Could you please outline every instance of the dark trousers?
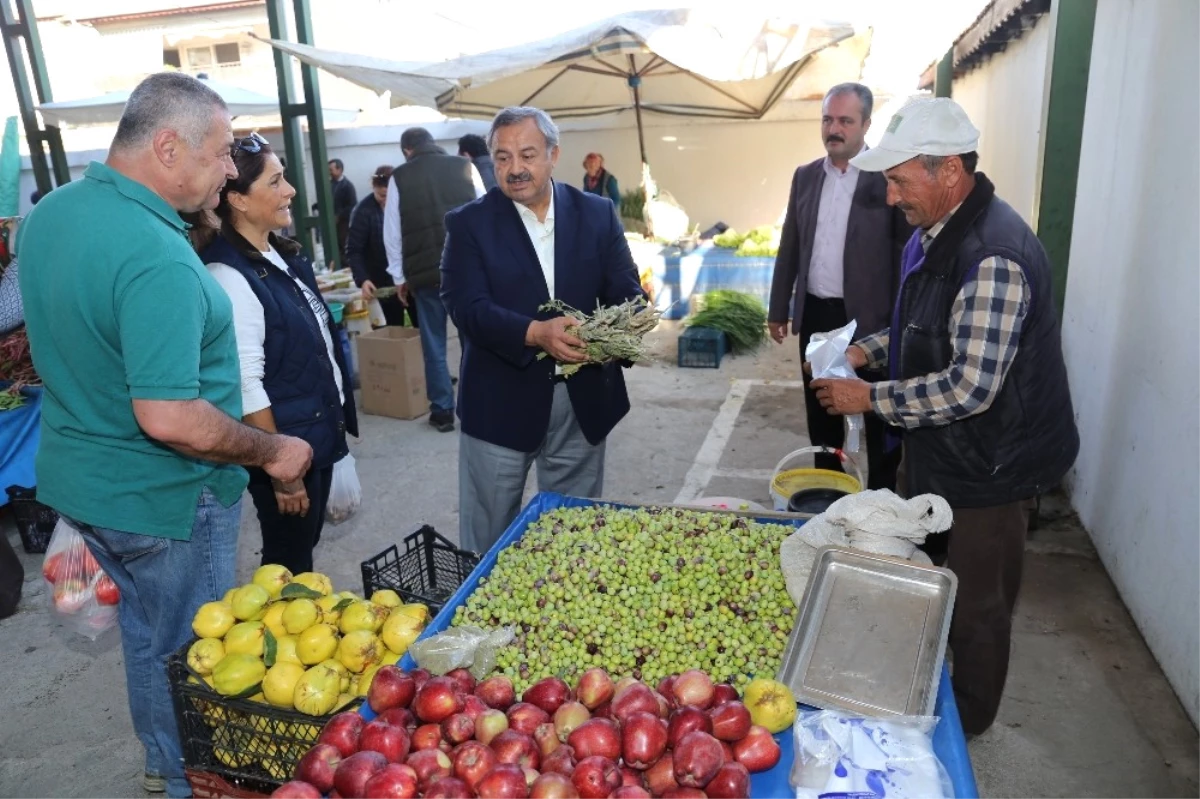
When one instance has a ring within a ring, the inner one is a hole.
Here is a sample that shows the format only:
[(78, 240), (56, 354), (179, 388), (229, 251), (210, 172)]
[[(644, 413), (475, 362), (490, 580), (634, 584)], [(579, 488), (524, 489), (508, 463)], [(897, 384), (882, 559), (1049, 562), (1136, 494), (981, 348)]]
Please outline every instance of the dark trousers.
[[(950, 532), (928, 536), (924, 549), (935, 563), (951, 569), (959, 579), (948, 642), (953, 655), (952, 683), (964, 733), (979, 734), (987, 730), (995, 720), (1006, 681), (1010, 653), (1012, 618), (1021, 581), (1025, 543), (1033, 500), (1022, 500), (998, 506), (975, 508), (952, 507), (954, 522)], [(901, 466), (899, 478), (904, 495), (904, 470)]]
[(413, 328), (419, 328), (417, 310), (415, 302), (411, 302), (407, 308), (403, 304), (398, 297), (392, 296), (378, 300), (388, 326), (402, 327), (405, 323), (405, 315), (407, 314)]
[[(889, 453), (885, 446), (886, 424), (872, 414), (865, 414), (865, 439), (868, 467), (867, 489), (895, 489), (896, 471), (900, 456), (899, 447)], [(804, 393), (809, 437), (813, 445), (840, 449), (845, 443), (844, 417), (829, 414), (820, 404), (815, 393), (810, 387), (811, 377), (803, 373)], [(806, 296), (800, 335), (801, 360), (813, 333), (824, 333), (848, 324), (843, 300), (818, 298), (810, 294)], [(836, 456), (820, 453), (815, 460), (815, 467), (841, 471), (842, 467)], [(884, 376), (863, 369), (859, 374), (865, 380), (876, 381)], [(857, 331), (856, 335), (864, 335), (874, 331)]]
[(325, 511), (331, 487), (333, 466), (320, 469), (310, 469), (303, 480), (311, 504), (305, 517), (280, 513), (270, 478), (262, 469), (250, 469), (250, 482), (248, 488), (256, 509), (262, 533), (263, 543), (261, 565), (276, 564), (285, 566), (294, 574), (313, 571), (313, 550), (319, 541), (325, 519)]

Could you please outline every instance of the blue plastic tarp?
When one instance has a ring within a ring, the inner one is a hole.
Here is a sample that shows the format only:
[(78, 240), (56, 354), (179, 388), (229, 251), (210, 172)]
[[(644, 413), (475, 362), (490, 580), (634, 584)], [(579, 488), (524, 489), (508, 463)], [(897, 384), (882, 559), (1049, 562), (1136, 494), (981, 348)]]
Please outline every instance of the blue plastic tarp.
[(26, 400), (25, 404), (18, 408), (0, 412), (0, 506), (7, 504), (8, 498), (3, 489), (15, 485), (30, 488), (36, 487), (35, 459), (40, 439), (40, 413), (43, 391), (39, 388), (26, 388), (21, 391)]
[[(499, 552), (520, 538), (528, 527), (547, 511), (562, 507), (577, 507), (591, 505), (596, 501), (543, 492), (534, 497), (491, 549), (486, 553), (468, 579), (464, 582), (422, 633), (421, 639), (437, 634), (449, 627), (457, 607), (465, 603), (480, 581), (494, 568)], [(978, 792), (947, 670), (943, 667), (934, 712), (940, 719), (933, 736), (934, 751), (948, 771), (957, 799), (977, 799)], [(751, 775), (751, 798), (756, 799), (793, 796), (794, 792), (789, 783), (789, 774), (794, 761), (793, 732), (789, 729), (775, 736), (780, 745), (782, 754), (780, 762), (771, 770)], [(412, 656), (407, 653), (399, 662), (400, 668), (409, 669), (417, 668)], [(365, 703), (361, 711), (366, 718), (373, 718), (374, 714)], [(763, 518), (760, 522), (778, 524), (780, 520)], [(599, 503), (615, 507), (631, 507), (620, 503)], [(795, 526), (803, 523), (797, 519)]]

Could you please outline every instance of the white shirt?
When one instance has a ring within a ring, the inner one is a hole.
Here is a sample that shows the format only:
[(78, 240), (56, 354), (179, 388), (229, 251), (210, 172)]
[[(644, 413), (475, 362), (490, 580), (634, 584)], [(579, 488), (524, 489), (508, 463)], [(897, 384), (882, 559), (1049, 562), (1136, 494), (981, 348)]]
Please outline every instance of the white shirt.
[(549, 204), (544, 221), (539, 221), (535, 212), (523, 205), (514, 201), (515, 206), (539, 260), (549, 295), (553, 299), (555, 295), (555, 212), (554, 191), (552, 182)]
[[(384, 209), (384, 240), (388, 261), (387, 271), (393, 278), (395, 286), (399, 287), (406, 282), (403, 273), (402, 228), (400, 206), (400, 196), (395, 177), (391, 177)], [(476, 167), (472, 163), (471, 174), (476, 198), (483, 197), (487, 191)]]
[(844, 294), (844, 253), (849, 217), (859, 177), (860, 169), (848, 164), (844, 173), (833, 165), (828, 155), (824, 161), (825, 178), (822, 187), (808, 275), (807, 292), (821, 298), (842, 298)]
[[(265, 345), (266, 323), (262, 305), (242, 274), (232, 267), (221, 263), (207, 264), (210, 273), (226, 292), (232, 303), (241, 374), (241, 385), (244, 416), (270, 407), (270, 400), (263, 386), (265, 371)], [(328, 312), (322, 300), (297, 278), (293, 278), (307, 299), (322, 333), (341, 402), (345, 401), (341, 373), (334, 355), (333, 343), (328, 324)], [(287, 264), (272, 247), (269, 251), (261, 254), (287, 275)]]

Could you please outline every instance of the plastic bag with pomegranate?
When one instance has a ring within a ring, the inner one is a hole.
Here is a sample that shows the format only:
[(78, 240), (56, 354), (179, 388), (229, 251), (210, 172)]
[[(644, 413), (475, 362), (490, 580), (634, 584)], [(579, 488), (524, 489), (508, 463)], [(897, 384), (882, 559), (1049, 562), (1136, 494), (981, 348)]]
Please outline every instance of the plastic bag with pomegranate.
[(117, 613), (120, 596), (117, 586), (103, 570), (90, 551), (80, 533), (60, 517), (47, 548), (42, 569), (52, 610), (70, 624), (75, 631), (93, 641), (106, 631), (117, 625)]

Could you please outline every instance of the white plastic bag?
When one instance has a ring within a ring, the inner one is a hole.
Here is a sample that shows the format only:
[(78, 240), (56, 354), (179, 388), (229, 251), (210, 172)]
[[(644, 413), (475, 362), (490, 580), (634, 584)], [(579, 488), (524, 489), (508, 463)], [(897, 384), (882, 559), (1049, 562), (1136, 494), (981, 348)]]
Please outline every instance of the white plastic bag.
[(44, 558), (42, 572), (47, 584), (47, 594), (53, 612), (71, 625), (76, 632), (94, 641), (103, 633), (117, 624), (118, 618), (119, 589), (95, 559), (79, 532), (64, 520), (60, 518), (53, 532)]
[(456, 668), (468, 668), (477, 679), (482, 679), (496, 667), (496, 650), (511, 643), (515, 634), (515, 629), (509, 626), (489, 631), (469, 624), (459, 627), (454, 627), (433, 637), (416, 642), (410, 646), (409, 652), (420, 667), (436, 675), (442, 675)]
[(355, 468), (355, 461), (352, 455), (348, 454), (334, 465), (330, 494), (326, 507), (326, 520), (329, 524), (336, 525), (348, 520), (356, 513), (361, 503), (361, 487)]
[[(833, 331), (813, 334), (805, 350), (805, 358), (811, 364), (812, 378), (857, 378), (855, 371), (850, 367), (845, 354), (848, 348), (852, 343), (857, 324), (856, 320), (852, 320), (845, 326)], [(864, 426), (864, 417), (860, 414), (846, 417), (846, 435), (843, 450), (853, 453), (859, 452), (861, 432)]]
[(835, 797), (854, 797), (867, 799), (947, 799), (955, 794), (946, 768), (933, 751), (932, 734), (939, 720), (935, 717), (913, 716), (866, 718), (833, 711), (807, 711), (799, 714), (794, 725), (794, 764), (789, 778), (797, 799), (831, 799)]

